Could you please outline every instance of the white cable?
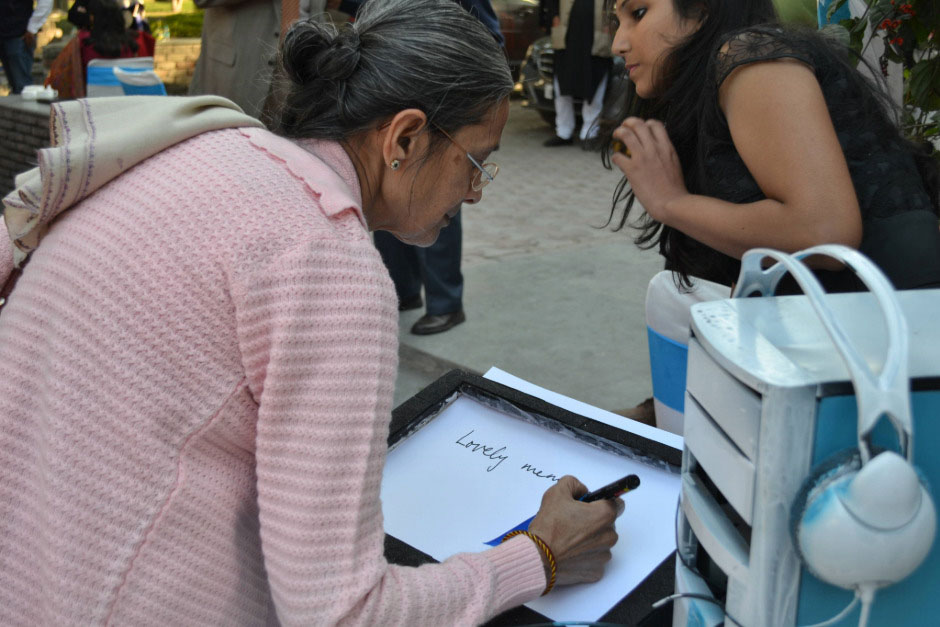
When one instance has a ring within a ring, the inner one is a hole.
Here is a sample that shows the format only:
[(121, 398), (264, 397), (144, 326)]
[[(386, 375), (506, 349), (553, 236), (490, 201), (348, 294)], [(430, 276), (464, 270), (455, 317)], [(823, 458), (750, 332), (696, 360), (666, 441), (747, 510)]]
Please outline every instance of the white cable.
[(870, 610), (874, 600), (875, 592), (875, 588), (872, 586), (860, 586), (859, 590), (859, 594), (862, 604), (858, 626), (861, 627), (867, 627)]
[(677, 593), (663, 598), (655, 602), (651, 606), (654, 610), (670, 602), (683, 598), (691, 598), (705, 601), (715, 605), (721, 610), (725, 618), (739, 627), (744, 627), (741, 623), (725, 611), (724, 605), (719, 601), (713, 597), (707, 595), (694, 593)]
[(852, 611), (858, 603), (860, 599), (860, 593), (857, 591), (851, 602), (840, 612), (835, 616), (825, 621), (816, 624), (800, 626), (801, 627), (827, 627), (840, 621)]
[[(828, 627), (842, 620), (853, 610), (860, 600), (862, 601), (862, 613), (858, 627), (867, 627), (868, 612), (874, 597), (874, 588), (865, 587), (858, 590), (850, 603), (835, 616), (825, 621), (809, 625), (804, 625), (799, 627)], [(652, 608), (656, 609), (668, 603), (681, 598), (689, 598), (702, 600), (718, 606), (728, 620), (737, 625), (741, 625), (741, 623), (728, 614), (724, 609), (724, 605), (716, 599), (705, 595), (693, 593), (677, 593), (658, 600), (652, 604)]]

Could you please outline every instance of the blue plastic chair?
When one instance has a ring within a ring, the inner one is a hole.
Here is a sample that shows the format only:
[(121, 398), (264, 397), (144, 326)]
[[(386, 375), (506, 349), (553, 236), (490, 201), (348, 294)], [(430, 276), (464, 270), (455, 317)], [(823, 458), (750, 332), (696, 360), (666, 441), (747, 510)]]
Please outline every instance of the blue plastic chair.
[(162, 81), (156, 73), (152, 70), (126, 70), (120, 67), (115, 67), (113, 70), (114, 77), (119, 81), (125, 95), (167, 95), (165, 87)]
[(133, 58), (105, 59), (95, 59), (88, 62), (86, 78), (86, 97), (118, 96), (127, 95), (166, 95), (165, 87), (157, 75), (153, 72), (154, 66), (154, 57), (137, 57)]

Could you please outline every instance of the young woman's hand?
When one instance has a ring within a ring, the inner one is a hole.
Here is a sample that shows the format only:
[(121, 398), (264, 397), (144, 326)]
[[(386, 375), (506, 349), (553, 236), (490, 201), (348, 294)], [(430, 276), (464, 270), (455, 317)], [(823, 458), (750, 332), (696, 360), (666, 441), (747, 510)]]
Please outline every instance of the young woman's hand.
[(678, 198), (688, 194), (683, 178), (680, 162), (663, 124), (657, 120), (644, 120), (634, 117), (629, 117), (613, 133), (614, 138), (622, 142), (628, 148), (630, 156), (615, 152), (611, 160), (625, 174), (638, 200), (650, 216), (662, 223), (669, 225), (668, 204)]
[(603, 574), (605, 564), (610, 560), (612, 547), (618, 539), (614, 526), (616, 518), (623, 512), (624, 504), (621, 498), (584, 503), (577, 500), (587, 492), (587, 488), (573, 476), (566, 475), (544, 493), (539, 511), (529, 526), (529, 531), (538, 536), (549, 546), (556, 560), (556, 585), (592, 582), (599, 580)]

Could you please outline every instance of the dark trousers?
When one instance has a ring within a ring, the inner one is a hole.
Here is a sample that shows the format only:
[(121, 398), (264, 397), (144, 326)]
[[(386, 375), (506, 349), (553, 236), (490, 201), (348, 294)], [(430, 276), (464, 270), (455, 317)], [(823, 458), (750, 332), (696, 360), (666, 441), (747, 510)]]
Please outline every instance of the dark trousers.
[(375, 245), (392, 277), (400, 302), (419, 295), (423, 283), (425, 294), (427, 315), (444, 315), (462, 309), (463, 278), (460, 270), (462, 237), (461, 216), (459, 212), (446, 228), (441, 231), (437, 240), (432, 246), (424, 248), (403, 243), (387, 232), (377, 230), (374, 234)]
[(12, 94), (20, 94), (24, 87), (32, 84), (33, 50), (27, 46), (22, 37), (13, 38), (0, 40), (0, 62), (3, 66)]

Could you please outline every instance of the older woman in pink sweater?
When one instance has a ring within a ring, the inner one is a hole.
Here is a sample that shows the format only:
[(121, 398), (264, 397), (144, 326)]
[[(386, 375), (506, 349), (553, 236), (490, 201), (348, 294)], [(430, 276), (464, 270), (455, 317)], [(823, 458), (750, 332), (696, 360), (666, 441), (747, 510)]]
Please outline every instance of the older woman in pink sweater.
[(0, 285), (15, 285), (0, 310), (0, 625), (130, 624), (268, 624), (471, 625), (537, 596), (551, 585), (549, 552), (557, 562), (557, 584), (596, 580), (616, 539), (613, 524), (621, 502), (579, 503), (584, 487), (568, 477), (547, 492), (530, 530), (542, 543), (521, 535), (487, 551), (417, 568), (393, 567), (384, 560), (380, 484), (397, 362), (397, 305), (391, 281), (370, 241), (369, 229), (386, 229), (409, 243), (430, 244), (462, 202), (475, 203), (496, 170), (485, 164), (504, 127), (511, 81), (500, 51), (477, 21), (448, 0), (372, 0), (353, 26), (297, 25), (285, 40), (277, 136), (222, 98), (102, 99), (53, 105), (53, 147), (41, 151), (39, 167), (17, 178), (18, 189), (4, 200), (6, 230), (0, 234)]

